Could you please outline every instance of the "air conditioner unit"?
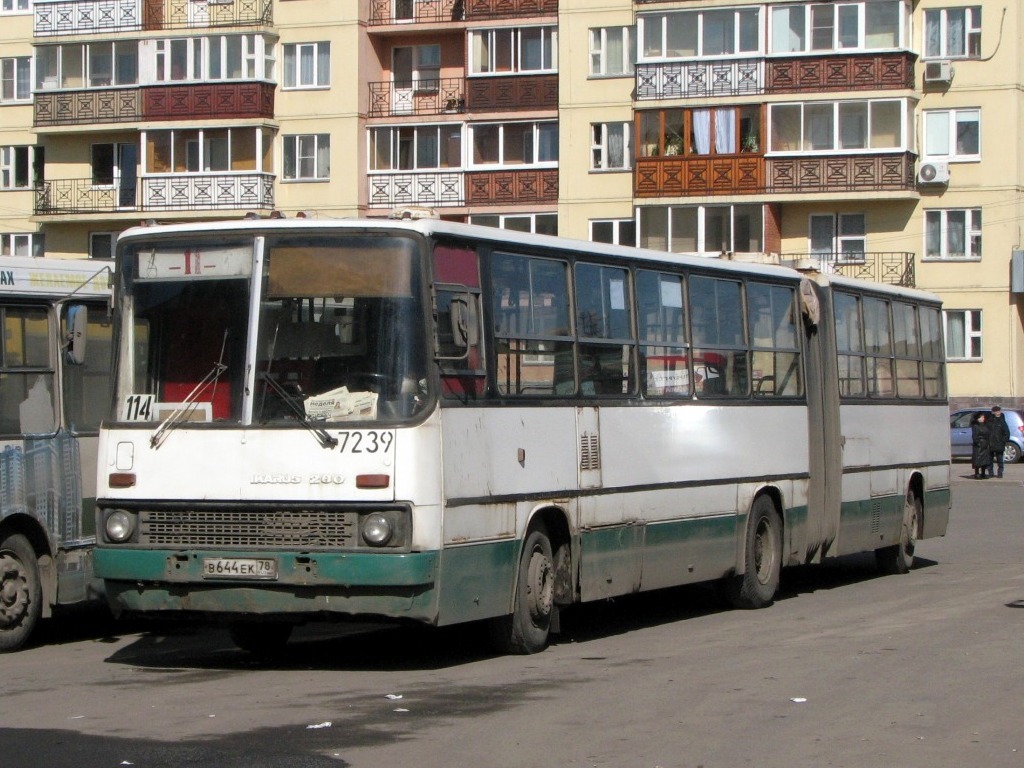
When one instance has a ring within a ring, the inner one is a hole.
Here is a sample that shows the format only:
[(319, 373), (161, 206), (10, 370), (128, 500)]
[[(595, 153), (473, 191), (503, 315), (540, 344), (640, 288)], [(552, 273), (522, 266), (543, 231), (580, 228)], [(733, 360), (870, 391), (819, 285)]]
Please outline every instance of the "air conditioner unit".
[(954, 74), (954, 70), (952, 64), (949, 60), (937, 60), (924, 63), (924, 82), (935, 84), (947, 84), (951, 82)]
[(918, 172), (918, 184), (948, 184), (950, 176), (948, 162), (922, 162), (919, 167)]

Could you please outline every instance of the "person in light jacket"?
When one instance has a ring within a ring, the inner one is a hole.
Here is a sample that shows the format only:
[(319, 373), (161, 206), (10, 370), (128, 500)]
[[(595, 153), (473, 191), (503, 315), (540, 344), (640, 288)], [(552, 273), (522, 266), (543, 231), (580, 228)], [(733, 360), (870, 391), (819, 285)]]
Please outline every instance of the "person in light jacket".
[(979, 411), (971, 420), (972, 438), (972, 464), (975, 479), (986, 479), (986, 471), (990, 466), (992, 460), (990, 444), (990, 429), (987, 420), (988, 414)]

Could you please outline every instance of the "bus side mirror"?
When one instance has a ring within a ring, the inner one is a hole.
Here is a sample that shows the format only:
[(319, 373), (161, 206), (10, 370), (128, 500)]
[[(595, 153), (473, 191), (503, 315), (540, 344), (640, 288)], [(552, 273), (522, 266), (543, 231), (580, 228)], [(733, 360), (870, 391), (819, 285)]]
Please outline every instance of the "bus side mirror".
[(75, 305), (68, 308), (67, 319), (68, 336), (67, 341), (67, 360), (73, 364), (80, 365), (85, 364), (86, 356), (86, 346), (88, 323), (88, 311), (85, 305)]

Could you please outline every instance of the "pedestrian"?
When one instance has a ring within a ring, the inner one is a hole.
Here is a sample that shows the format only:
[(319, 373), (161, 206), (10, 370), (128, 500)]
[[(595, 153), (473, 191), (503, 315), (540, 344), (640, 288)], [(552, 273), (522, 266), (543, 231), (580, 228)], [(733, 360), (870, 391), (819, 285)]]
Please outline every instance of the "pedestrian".
[(987, 413), (979, 412), (971, 418), (972, 440), (972, 464), (975, 479), (986, 479), (986, 471), (991, 463), (990, 434), (989, 426), (987, 422)]
[[(1004, 474), (1004, 451), (1010, 436), (1009, 428), (999, 405), (991, 407), (991, 413), (988, 418), (989, 434), (989, 443), (991, 454), (991, 460), (989, 466), (989, 475), (1002, 478)], [(997, 475), (992, 471), (997, 468)]]

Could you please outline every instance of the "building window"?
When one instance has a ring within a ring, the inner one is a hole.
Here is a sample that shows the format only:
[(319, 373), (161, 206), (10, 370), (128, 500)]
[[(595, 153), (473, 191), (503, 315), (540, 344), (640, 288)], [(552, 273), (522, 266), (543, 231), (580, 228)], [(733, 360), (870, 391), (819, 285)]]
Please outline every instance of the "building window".
[(710, 9), (695, 11), (669, 12), (638, 16), (638, 36), (641, 41), (641, 60), (671, 59), (701, 57), (719, 57), (731, 55), (751, 55), (760, 52), (759, 8), (742, 8), (738, 9)]
[(144, 171), (148, 173), (190, 173), (233, 172), (250, 173), (261, 169), (265, 158), (269, 162), (270, 131), (257, 128), (218, 129), (153, 131), (146, 134), (143, 143), (145, 147)]
[(41, 147), (27, 146), (0, 146), (0, 189), (5, 190), (27, 189), (33, 186), (36, 180), (43, 178), (43, 151)]
[(328, 180), (330, 176), (330, 136), (326, 134), (316, 134), (312, 135), (304, 135), (284, 136), (284, 158), (283, 179), (288, 180)]
[(284, 44), (283, 55), (284, 77), (283, 88), (327, 88), (330, 84), (330, 42), (318, 42), (316, 43), (294, 44)]
[(114, 255), (117, 236), (116, 232), (94, 232), (89, 234), (89, 258), (113, 259)]
[(981, 26), (982, 10), (981, 6), (925, 10), (924, 58), (981, 58)]
[(676, 253), (694, 253), (710, 255), (732, 252), (763, 252), (763, 223), (762, 206), (756, 205), (662, 206), (643, 207), (639, 209), (639, 243), (641, 247)]
[(424, 45), (418, 46), (395, 47), (392, 53), (392, 78), (396, 88), (412, 89), (418, 92), (436, 93), (440, 88), (440, 45)]
[(945, 323), (946, 355), (949, 360), (982, 360), (982, 310), (947, 310), (943, 312)]
[(34, 233), (0, 233), (0, 256), (26, 256), (41, 257), (45, 254), (43, 234)]
[(835, 260), (848, 262), (852, 261), (857, 262), (863, 261), (866, 248), (866, 230), (865, 215), (858, 213), (839, 213), (835, 214), (814, 214), (810, 216), (810, 253), (830, 256)]
[(822, 102), (769, 105), (769, 151), (792, 153), (833, 151), (845, 153), (868, 152), (882, 150), (897, 150), (906, 148), (906, 122), (908, 110), (903, 100)]
[(5, 14), (20, 14), (29, 12), (31, 8), (30, 0), (3, 0), (0, 4), (0, 15)]
[(959, 161), (980, 161), (980, 109), (955, 109), (953, 110), (929, 110), (924, 112), (924, 148), (923, 157), (930, 159), (945, 159)]
[(108, 41), (78, 44), (38, 46), (36, 50), (36, 62), (35, 81), (37, 90), (49, 90), (58, 88), (79, 89), (84, 87), (99, 88), (122, 85), (133, 85), (138, 83), (138, 41), (128, 41), (116, 42)]
[(632, 75), (634, 71), (634, 61), (636, 45), (635, 36), (635, 28), (630, 26), (590, 28), (590, 75), (595, 77)]
[(904, 48), (902, 42), (907, 22), (903, 5), (895, 0), (885, 0), (878, 2), (840, 3), (827, 3), (775, 6), (770, 9), (770, 29), (768, 34), (770, 53), (780, 54), (859, 50), (891, 49)]
[(636, 223), (634, 218), (627, 219), (590, 220), (590, 241), (595, 242), (636, 247)]
[(553, 72), (557, 72), (557, 45), (558, 37), (557, 26), (510, 28), (470, 31), (470, 75)]
[(461, 138), (461, 126), (451, 124), (374, 128), (369, 130), (369, 158), (371, 171), (396, 171), (461, 168), (462, 163)]
[(633, 155), (632, 140), (632, 127), (629, 122), (622, 123), (604, 123), (592, 124), (591, 170), (627, 170), (632, 167), (631, 160)]
[(716, 108), (648, 110), (636, 113), (636, 134), (639, 138), (638, 157), (673, 156), (695, 156), (733, 154), (744, 152), (759, 152), (761, 144), (761, 119), (760, 107), (753, 105), (742, 107), (722, 107)]
[(471, 166), (490, 166), (497, 165), (510, 167), (523, 166), (556, 166), (558, 159), (558, 123), (554, 120), (545, 122), (478, 124), (470, 125)]
[(13, 57), (0, 59), (0, 103), (30, 101), (32, 97), (31, 80), (31, 57)]
[(981, 259), (982, 227), (982, 213), (980, 208), (973, 209), (941, 209), (925, 211), (925, 259), (976, 260)]
[(468, 221), (472, 224), (487, 226), (520, 232), (551, 235), (557, 235), (557, 213), (537, 213), (535, 214), (513, 214), (503, 215), (497, 214), (471, 215)]

